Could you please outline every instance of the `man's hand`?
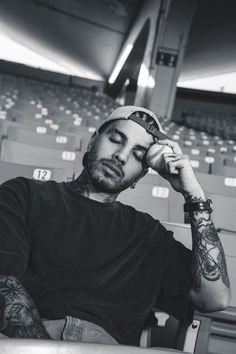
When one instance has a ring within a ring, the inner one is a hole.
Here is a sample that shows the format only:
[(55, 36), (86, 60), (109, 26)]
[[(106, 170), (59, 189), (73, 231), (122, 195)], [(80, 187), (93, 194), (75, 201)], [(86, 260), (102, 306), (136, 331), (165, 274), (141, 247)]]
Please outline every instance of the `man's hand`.
[[(226, 308), (229, 304), (231, 294), (230, 289), (230, 284), (227, 272), (226, 262), (223, 248), (211, 218), (211, 214), (207, 211), (196, 211), (189, 214), (193, 240), (193, 248), (191, 269), (193, 282), (190, 297), (193, 303), (200, 309), (207, 311), (218, 311)], [(177, 143), (170, 140), (158, 141), (158, 146), (165, 145), (171, 148), (172, 152), (167, 153), (163, 152), (160, 163), (157, 158), (155, 163), (155, 158), (151, 159), (147, 151), (147, 159), (149, 166), (155, 170), (164, 178), (169, 181), (172, 187), (178, 192), (182, 193), (187, 202), (205, 201), (206, 198), (194, 172), (189, 159), (187, 155), (183, 155), (182, 151)]]
[(155, 164), (155, 159), (149, 161), (149, 166), (153, 169), (157, 171), (163, 178), (169, 181), (173, 189), (178, 192), (182, 193), (185, 198), (189, 196), (205, 199), (204, 193), (198, 181), (194, 171), (192, 167), (188, 156), (183, 154), (181, 149), (177, 143), (173, 141), (167, 139), (165, 140), (159, 140), (157, 144), (158, 146), (165, 145), (172, 149), (172, 152), (168, 153), (164, 152), (161, 158), (161, 168)]

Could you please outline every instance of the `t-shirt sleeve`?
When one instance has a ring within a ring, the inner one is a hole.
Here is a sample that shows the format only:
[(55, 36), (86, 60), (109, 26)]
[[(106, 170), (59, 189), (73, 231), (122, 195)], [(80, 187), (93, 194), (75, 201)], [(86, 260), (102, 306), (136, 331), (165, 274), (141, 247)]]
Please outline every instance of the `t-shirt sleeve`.
[(0, 274), (16, 276), (19, 280), (23, 280), (24, 273), (27, 266), (30, 249), (30, 242), (27, 218), (29, 205), (28, 203), (29, 195), (26, 179), (20, 178), (15, 178), (3, 183), (0, 187)]
[(191, 273), (191, 261), (192, 251), (188, 249), (181, 243), (175, 240), (171, 231), (167, 231), (164, 237), (164, 265), (161, 286), (161, 290), (156, 303), (156, 306), (160, 309), (168, 313), (182, 322), (188, 325), (192, 322), (194, 309), (190, 299), (190, 290), (192, 286)]

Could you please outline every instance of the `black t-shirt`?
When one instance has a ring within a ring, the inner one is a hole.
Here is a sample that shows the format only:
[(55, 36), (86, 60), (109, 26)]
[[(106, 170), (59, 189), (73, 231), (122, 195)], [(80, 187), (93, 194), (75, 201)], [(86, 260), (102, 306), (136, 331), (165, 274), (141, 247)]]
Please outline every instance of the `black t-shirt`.
[(149, 215), (136, 210), (119, 202), (101, 203), (82, 196), (77, 189), (77, 181), (57, 183), (53, 181), (41, 182), (20, 177), (8, 181), (0, 186), (0, 274), (17, 276), (32, 297), (41, 317), (52, 319), (58, 319), (69, 315), (96, 323), (104, 328), (120, 343), (134, 345), (138, 345), (142, 329), (154, 306), (159, 307), (185, 322), (191, 321), (192, 312), (189, 299), (190, 281), (190, 266), (191, 252), (173, 238), (173, 234), (160, 223)]

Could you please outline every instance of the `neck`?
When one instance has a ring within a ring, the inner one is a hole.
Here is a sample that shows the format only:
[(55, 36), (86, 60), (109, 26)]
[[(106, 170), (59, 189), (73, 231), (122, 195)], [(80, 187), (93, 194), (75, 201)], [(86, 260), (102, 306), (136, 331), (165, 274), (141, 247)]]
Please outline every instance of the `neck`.
[(114, 202), (117, 198), (119, 193), (105, 192), (102, 191), (93, 184), (86, 168), (85, 168), (77, 179), (76, 181), (77, 183), (77, 189), (81, 194), (82, 195), (88, 198), (101, 202), (105, 203), (109, 203)]

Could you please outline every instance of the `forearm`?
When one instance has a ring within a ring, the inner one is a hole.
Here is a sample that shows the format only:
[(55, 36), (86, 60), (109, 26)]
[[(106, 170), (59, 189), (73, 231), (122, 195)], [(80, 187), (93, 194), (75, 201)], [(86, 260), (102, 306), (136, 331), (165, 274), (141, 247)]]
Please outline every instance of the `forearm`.
[(31, 298), (24, 288), (22, 284), (13, 276), (8, 276), (0, 275), (0, 331), (4, 334), (12, 338), (27, 338), (50, 339), (49, 335), (44, 327), (38, 312)]
[[(173, 189), (183, 195), (187, 203), (192, 202), (188, 207), (192, 232), (193, 242), (192, 263), (191, 267), (192, 273), (192, 288), (190, 294), (192, 302), (197, 306), (207, 311), (215, 311), (227, 307), (230, 299), (230, 287), (225, 258), (224, 251), (209, 212), (205, 211), (192, 211), (192, 203), (198, 201), (206, 201), (204, 193), (191, 165), (189, 157), (183, 153), (178, 143), (168, 139), (158, 141), (158, 144), (166, 145), (172, 148), (173, 154), (167, 153), (163, 153), (162, 158), (162, 170), (156, 169), (161, 176), (169, 181)], [(149, 165), (155, 170), (155, 163)]]
[[(192, 231), (193, 245), (192, 270), (193, 284), (191, 293), (191, 297), (194, 303), (204, 310), (213, 311), (219, 310), (224, 308), (228, 305), (230, 298), (230, 284), (228, 276), (225, 256), (223, 248), (210, 214), (208, 211), (195, 211), (189, 213), (190, 222)], [(186, 197), (187, 202), (202, 201), (206, 200), (204, 194), (197, 197), (191, 196)]]

